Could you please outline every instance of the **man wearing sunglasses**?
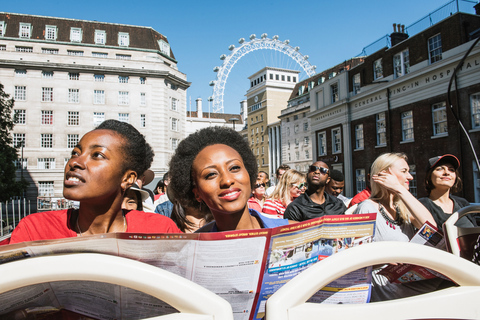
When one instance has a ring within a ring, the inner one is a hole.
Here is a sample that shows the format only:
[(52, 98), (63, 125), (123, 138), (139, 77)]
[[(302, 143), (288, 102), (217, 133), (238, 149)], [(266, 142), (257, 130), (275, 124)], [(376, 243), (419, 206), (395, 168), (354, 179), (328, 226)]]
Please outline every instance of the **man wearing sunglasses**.
[(284, 218), (297, 221), (303, 221), (327, 215), (339, 215), (344, 214), (346, 207), (344, 202), (325, 192), (327, 183), (330, 181), (329, 171), (330, 172), (328, 165), (321, 161), (317, 161), (309, 167), (309, 171), (307, 175), (307, 183), (308, 187), (305, 193), (304, 193), (294, 200), (286, 209), (284, 214)]

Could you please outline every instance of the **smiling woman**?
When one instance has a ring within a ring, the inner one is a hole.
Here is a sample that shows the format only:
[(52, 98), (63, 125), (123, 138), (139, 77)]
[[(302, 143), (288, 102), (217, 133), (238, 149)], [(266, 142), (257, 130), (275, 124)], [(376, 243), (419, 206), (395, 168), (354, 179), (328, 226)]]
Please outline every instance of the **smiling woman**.
[(127, 189), (133, 185), (137, 178), (149, 168), (153, 160), (153, 151), (143, 136), (132, 125), (114, 120), (107, 120), (94, 130), (86, 133), (72, 151), (71, 157), (65, 167), (64, 184), (64, 198), (79, 201), (80, 205), (79, 209), (73, 209), (36, 213), (23, 218), (12, 233), (10, 244), (27, 241), (64, 238), (95, 234), (118, 232), (159, 233), (181, 232), (171, 220), (161, 215), (132, 210), (127, 212), (122, 209), (122, 203)]
[(257, 165), (256, 160), (248, 144), (242, 136), (233, 130), (220, 127), (213, 127), (200, 130), (190, 135), (179, 144), (170, 162), (171, 181), (169, 187), (173, 190), (178, 202), (187, 207), (207, 205), (216, 220), (201, 228), (197, 232), (210, 232), (234, 230), (268, 228), (288, 224), (287, 220), (282, 219), (276, 220), (263, 217), (256, 211), (248, 208), (247, 203), (252, 191), (252, 185), (256, 181), (257, 171)]

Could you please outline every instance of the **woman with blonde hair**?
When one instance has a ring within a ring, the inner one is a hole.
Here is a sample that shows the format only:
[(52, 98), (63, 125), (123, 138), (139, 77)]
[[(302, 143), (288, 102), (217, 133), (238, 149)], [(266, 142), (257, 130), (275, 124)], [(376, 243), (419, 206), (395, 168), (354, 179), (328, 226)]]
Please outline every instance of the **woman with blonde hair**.
[[(371, 187), (372, 193), (370, 198), (360, 203), (354, 213), (358, 214), (365, 213), (377, 213), (375, 232), (375, 241), (400, 241), (407, 242), (414, 236), (416, 229), (420, 228), (427, 221), (436, 227), (435, 221), (430, 213), (409, 191), (409, 183), (413, 178), (410, 173), (406, 155), (402, 153), (385, 153), (376, 158), (371, 168)], [(377, 274), (384, 266), (375, 269), (372, 275), (372, 296), (371, 301), (381, 301), (410, 296), (436, 290), (441, 282), (440, 278), (401, 285), (392, 284), (384, 277)]]
[(274, 191), (268, 199), (266, 199), (262, 210), (265, 215), (275, 218), (282, 218), (286, 208), (291, 202), (305, 191), (306, 187), (304, 174), (294, 169), (288, 169), (282, 176)]

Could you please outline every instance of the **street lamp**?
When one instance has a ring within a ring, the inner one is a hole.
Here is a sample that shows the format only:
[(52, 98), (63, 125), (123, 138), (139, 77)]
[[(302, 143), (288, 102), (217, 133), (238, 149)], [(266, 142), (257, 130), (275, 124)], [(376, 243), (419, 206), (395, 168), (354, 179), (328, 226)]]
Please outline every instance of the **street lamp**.
[(229, 121), (233, 122), (233, 128), (235, 131), (235, 122), (240, 120), (237, 118), (230, 118)]

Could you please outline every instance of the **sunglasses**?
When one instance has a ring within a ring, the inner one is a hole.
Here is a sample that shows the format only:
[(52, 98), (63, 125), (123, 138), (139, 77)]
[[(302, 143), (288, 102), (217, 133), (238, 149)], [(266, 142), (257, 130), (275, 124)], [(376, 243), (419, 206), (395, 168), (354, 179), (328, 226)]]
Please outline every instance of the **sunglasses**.
[(320, 171), (321, 174), (327, 174), (329, 173), (329, 169), (328, 168), (320, 167), (312, 165), (309, 168), (309, 172), (316, 172), (317, 170)]
[(295, 188), (301, 189), (305, 187), (306, 187), (306, 183), (299, 183), (301, 184), (296, 185), (298, 184), (292, 184), (292, 186), (297, 187)]
[(261, 187), (265, 187), (266, 186), (265, 183), (261, 183), (263, 184), (255, 184), (254, 187), (255, 189)]

